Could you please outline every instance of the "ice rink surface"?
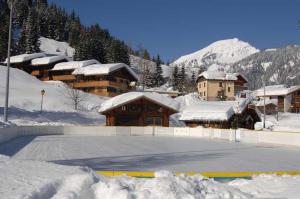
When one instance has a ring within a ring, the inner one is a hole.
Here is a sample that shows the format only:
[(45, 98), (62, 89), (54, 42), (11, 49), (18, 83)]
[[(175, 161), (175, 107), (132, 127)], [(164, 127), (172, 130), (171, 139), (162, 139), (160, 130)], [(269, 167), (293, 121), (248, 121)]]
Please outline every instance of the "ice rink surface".
[(8, 155), (15, 159), (38, 160), (43, 160), (65, 165), (89, 166), (95, 170), (111, 170), (144, 171), (169, 170), (175, 172), (218, 172), (259, 171), (291, 171), (300, 170), (300, 147), (293, 147), (269, 145), (259, 145), (217, 140), (212, 140), (196, 138), (170, 137), (146, 137), (114, 136), (110, 137), (94, 136), (64, 135), (57, 136), (19, 137), (7, 143), (0, 145), (0, 154)]

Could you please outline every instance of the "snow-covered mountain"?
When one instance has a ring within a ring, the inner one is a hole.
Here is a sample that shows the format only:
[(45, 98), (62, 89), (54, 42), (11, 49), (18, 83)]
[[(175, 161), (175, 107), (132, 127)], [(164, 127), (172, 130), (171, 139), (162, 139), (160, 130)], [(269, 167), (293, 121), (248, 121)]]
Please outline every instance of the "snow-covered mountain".
[(217, 41), (202, 49), (193, 53), (186, 55), (182, 56), (173, 62), (172, 65), (176, 65), (180, 66), (184, 65), (187, 69), (197, 68), (201, 66), (205, 66), (206, 67), (212, 64), (229, 65), (241, 60), (246, 57), (252, 54), (259, 52), (259, 50), (252, 46), (248, 43), (240, 40), (236, 38), (232, 39), (229, 39)]
[(251, 55), (242, 60), (237, 62), (231, 66), (230, 70), (234, 72), (239, 72), (245, 75), (248, 79), (249, 83), (248, 85), (249, 89), (257, 89), (261, 87), (262, 83), (263, 75), (265, 75), (267, 85), (281, 84), (294, 85), (300, 85), (300, 45), (290, 45), (285, 47), (279, 48), (267, 49)]

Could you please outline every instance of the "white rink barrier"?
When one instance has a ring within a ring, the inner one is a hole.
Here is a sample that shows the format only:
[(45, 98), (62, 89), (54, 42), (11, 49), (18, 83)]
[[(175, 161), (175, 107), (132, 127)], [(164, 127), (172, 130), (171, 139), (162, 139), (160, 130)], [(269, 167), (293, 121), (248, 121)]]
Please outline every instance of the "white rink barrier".
[(195, 128), (183, 127), (117, 127), (95, 126), (22, 126), (18, 127), (10, 127), (0, 128), (0, 143), (6, 142), (14, 138), (21, 136), (31, 136), (54, 135), (78, 135), (101, 136), (161, 136), (190, 137), (194, 137), (210, 139), (221, 139), (235, 142), (236, 141), (250, 143), (260, 143), (277, 144), (295, 146), (300, 146), (300, 133), (290, 132), (257, 131), (242, 129), (235, 130), (233, 129), (223, 129), (205, 128), (199, 127)]

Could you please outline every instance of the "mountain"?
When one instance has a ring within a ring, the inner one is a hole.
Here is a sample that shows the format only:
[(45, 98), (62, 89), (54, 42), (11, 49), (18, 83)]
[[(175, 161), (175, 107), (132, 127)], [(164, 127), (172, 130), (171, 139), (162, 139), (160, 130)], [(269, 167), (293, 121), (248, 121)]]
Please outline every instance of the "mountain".
[(232, 39), (222, 40), (215, 42), (204, 48), (200, 50), (190, 54), (182, 56), (173, 62), (172, 65), (179, 65), (177, 66), (185, 65), (185, 67), (196, 67), (204, 65), (206, 66), (211, 64), (216, 63), (223, 65), (231, 64), (236, 62), (254, 53), (260, 52), (259, 50), (252, 46), (248, 43), (240, 40), (236, 38)]
[(230, 71), (234, 72), (238, 72), (243, 74), (247, 77), (249, 82), (248, 87), (250, 89), (255, 89), (259, 88), (263, 85), (262, 80), (265, 74), (266, 84), (269, 85), (280, 84), (293, 85), (300, 84), (300, 45), (289, 45), (281, 48), (268, 49), (255, 53), (235, 63), (230, 67)]

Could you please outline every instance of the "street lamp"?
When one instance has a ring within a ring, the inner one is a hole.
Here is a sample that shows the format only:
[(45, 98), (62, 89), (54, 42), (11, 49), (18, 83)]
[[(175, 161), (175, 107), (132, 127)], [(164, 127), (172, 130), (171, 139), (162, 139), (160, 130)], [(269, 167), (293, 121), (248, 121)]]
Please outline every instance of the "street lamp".
[(264, 110), (263, 125), (263, 129), (265, 129), (266, 125), (265, 127), (266, 117), (266, 98), (265, 100), (266, 96), (266, 89), (265, 74), (263, 77), (263, 84), (264, 96), (263, 101), (264, 99), (264, 109), (262, 110)]
[(8, 122), (8, 110), (9, 92), (9, 86), (10, 68), (10, 56), (11, 42), (12, 28), (12, 24), (13, 6), (13, 2), (12, 0), (7, 3), (9, 3), (10, 11), (9, 28), (9, 38), (8, 43), (7, 60), (7, 65), (6, 82), (6, 91), (5, 98), (4, 115), (4, 122)]
[(45, 90), (43, 90), (45, 89), (41, 90), (41, 106), (40, 111), (42, 114), (43, 108), (43, 98), (45, 94)]

